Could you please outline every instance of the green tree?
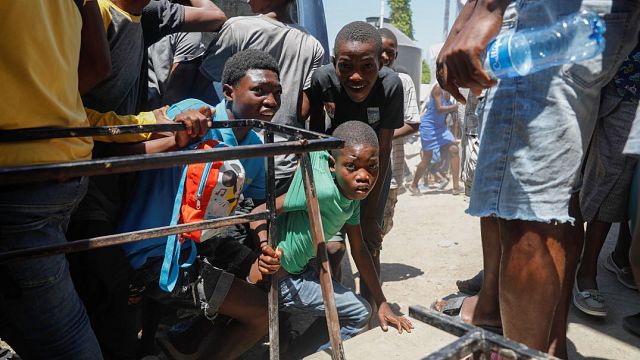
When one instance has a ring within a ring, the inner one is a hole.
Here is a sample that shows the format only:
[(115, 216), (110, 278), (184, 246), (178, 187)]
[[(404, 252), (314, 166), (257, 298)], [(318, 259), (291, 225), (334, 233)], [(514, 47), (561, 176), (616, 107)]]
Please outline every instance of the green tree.
[(412, 12), (410, 4), (410, 0), (387, 0), (389, 6), (391, 11), (390, 16), (391, 24), (397, 28), (410, 38), (414, 40), (413, 34), (414, 32), (412, 22)]
[(422, 77), (421, 82), (424, 84), (429, 84), (431, 80), (430, 68), (426, 61), (423, 58), (422, 63)]

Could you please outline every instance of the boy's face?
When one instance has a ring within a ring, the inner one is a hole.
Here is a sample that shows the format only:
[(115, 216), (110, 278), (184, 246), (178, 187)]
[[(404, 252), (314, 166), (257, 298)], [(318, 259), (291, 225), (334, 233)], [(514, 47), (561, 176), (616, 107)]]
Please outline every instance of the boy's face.
[(361, 145), (359, 146), (347, 146), (341, 150), (335, 160), (336, 162), (335, 167), (336, 181), (342, 194), (349, 199), (354, 200), (361, 200), (365, 198), (374, 187), (378, 174), (379, 167), (378, 148), (368, 145)]
[(382, 57), (382, 62), (384, 66), (392, 67), (395, 62), (397, 58), (397, 46), (396, 42), (392, 39), (382, 37), (383, 50)]
[(270, 122), (274, 115), (279, 108), (281, 103), (282, 88), (277, 74), (270, 70), (266, 70), (250, 69), (240, 80), (235, 86), (225, 84), (223, 88), (226, 100), (231, 103), (231, 110), (235, 118), (240, 119), (257, 119)]
[(337, 76), (343, 88), (352, 101), (357, 102), (361, 102), (365, 100), (378, 79), (378, 72), (381, 66), (381, 59), (377, 52), (373, 42), (362, 42), (342, 41), (336, 46), (335, 67)]

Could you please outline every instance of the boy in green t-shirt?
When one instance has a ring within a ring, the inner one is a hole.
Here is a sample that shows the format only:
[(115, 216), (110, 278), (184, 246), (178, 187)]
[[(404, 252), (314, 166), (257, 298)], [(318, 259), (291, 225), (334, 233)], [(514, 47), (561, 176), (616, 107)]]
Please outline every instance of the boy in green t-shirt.
[[(379, 150), (375, 131), (363, 121), (348, 121), (337, 127), (333, 135), (345, 141), (345, 148), (332, 151), (332, 156), (326, 151), (310, 153), (310, 157), (320, 210), (325, 239), (329, 239), (344, 227), (350, 242), (352, 255), (363, 280), (371, 290), (378, 309), (378, 316), (382, 329), (386, 331), (389, 323), (401, 333), (403, 329), (410, 333), (413, 326), (409, 320), (395, 315), (386, 300), (378, 281), (369, 250), (363, 242), (360, 224), (360, 201), (366, 197), (374, 186), (378, 176), (379, 160), (378, 156)], [(279, 242), (277, 250), (282, 267), (278, 272), (280, 310), (288, 312), (306, 313), (319, 317), (324, 317), (324, 307), (318, 271), (313, 260), (315, 253), (307, 209), (301, 169), (297, 169), (288, 192), (276, 199), (276, 212), (278, 216), (278, 234)], [(365, 299), (333, 280), (334, 296), (341, 327), (340, 332), (344, 341), (365, 329), (370, 317), (370, 306)], [(267, 233), (264, 221), (255, 221), (251, 226), (262, 246), (266, 246)], [(318, 351), (330, 347), (326, 335), (326, 325), (323, 333), (309, 338), (317, 341), (322, 339)], [(279, 267), (275, 264), (266, 270), (273, 272)], [(264, 204), (253, 211), (265, 211)]]

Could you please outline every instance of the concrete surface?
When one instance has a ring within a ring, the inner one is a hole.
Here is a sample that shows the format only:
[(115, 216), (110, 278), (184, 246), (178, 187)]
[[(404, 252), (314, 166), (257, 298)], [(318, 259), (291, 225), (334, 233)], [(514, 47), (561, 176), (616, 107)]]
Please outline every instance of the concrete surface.
[[(467, 199), (463, 196), (454, 196), (445, 192), (436, 192), (414, 198), (407, 193), (400, 195), (396, 211), (394, 227), (385, 239), (382, 254), (382, 267), (383, 289), (389, 301), (396, 304), (403, 313), (407, 313), (409, 305), (420, 304), (426, 306), (438, 298), (456, 291), (455, 280), (470, 278), (482, 268), (482, 257), (478, 219), (466, 215)], [(569, 346), (571, 359), (640, 359), (640, 339), (626, 332), (621, 326), (621, 317), (640, 311), (640, 295), (621, 286), (612, 274), (600, 266), (598, 282), (609, 307), (609, 316), (605, 319), (597, 319), (581, 313), (576, 308), (572, 308), (569, 321)], [(413, 320), (418, 326), (413, 334), (382, 333), (378, 328), (345, 342), (345, 351), (348, 359), (421, 359), (432, 351), (450, 342), (451, 336)], [(614, 227), (601, 254), (601, 263), (614, 246), (618, 227)], [(329, 359), (328, 353), (315, 354), (307, 359)]]

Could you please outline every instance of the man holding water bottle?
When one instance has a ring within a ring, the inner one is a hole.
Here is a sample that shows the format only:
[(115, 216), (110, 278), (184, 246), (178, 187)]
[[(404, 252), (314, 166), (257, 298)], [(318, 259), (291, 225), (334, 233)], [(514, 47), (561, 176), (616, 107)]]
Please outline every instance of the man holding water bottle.
[[(475, 93), (488, 87), (482, 118), (481, 145), (468, 213), (480, 217), (484, 257), (484, 284), (478, 296), (465, 299), (460, 309), (462, 319), (473, 324), (495, 326), (501, 324), (506, 337), (562, 358), (566, 358), (566, 332), (568, 311), (575, 272), (583, 241), (583, 226), (578, 204), (577, 191), (580, 187), (580, 167), (597, 117), (601, 90), (611, 79), (621, 63), (637, 42), (640, 7), (640, 0), (555, 1), (551, 0), (514, 1), (513, 19), (503, 21), (510, 0), (469, 0), (456, 21), (437, 61), (437, 77), (441, 86), (459, 100), (465, 102), (458, 87), (468, 87)], [(603, 17), (607, 29), (605, 33), (606, 47), (602, 55), (580, 63), (556, 66), (525, 76), (499, 80), (491, 79), (483, 68), (483, 50), (500, 31), (520, 30), (550, 25), (560, 18), (582, 10), (590, 10)]]

